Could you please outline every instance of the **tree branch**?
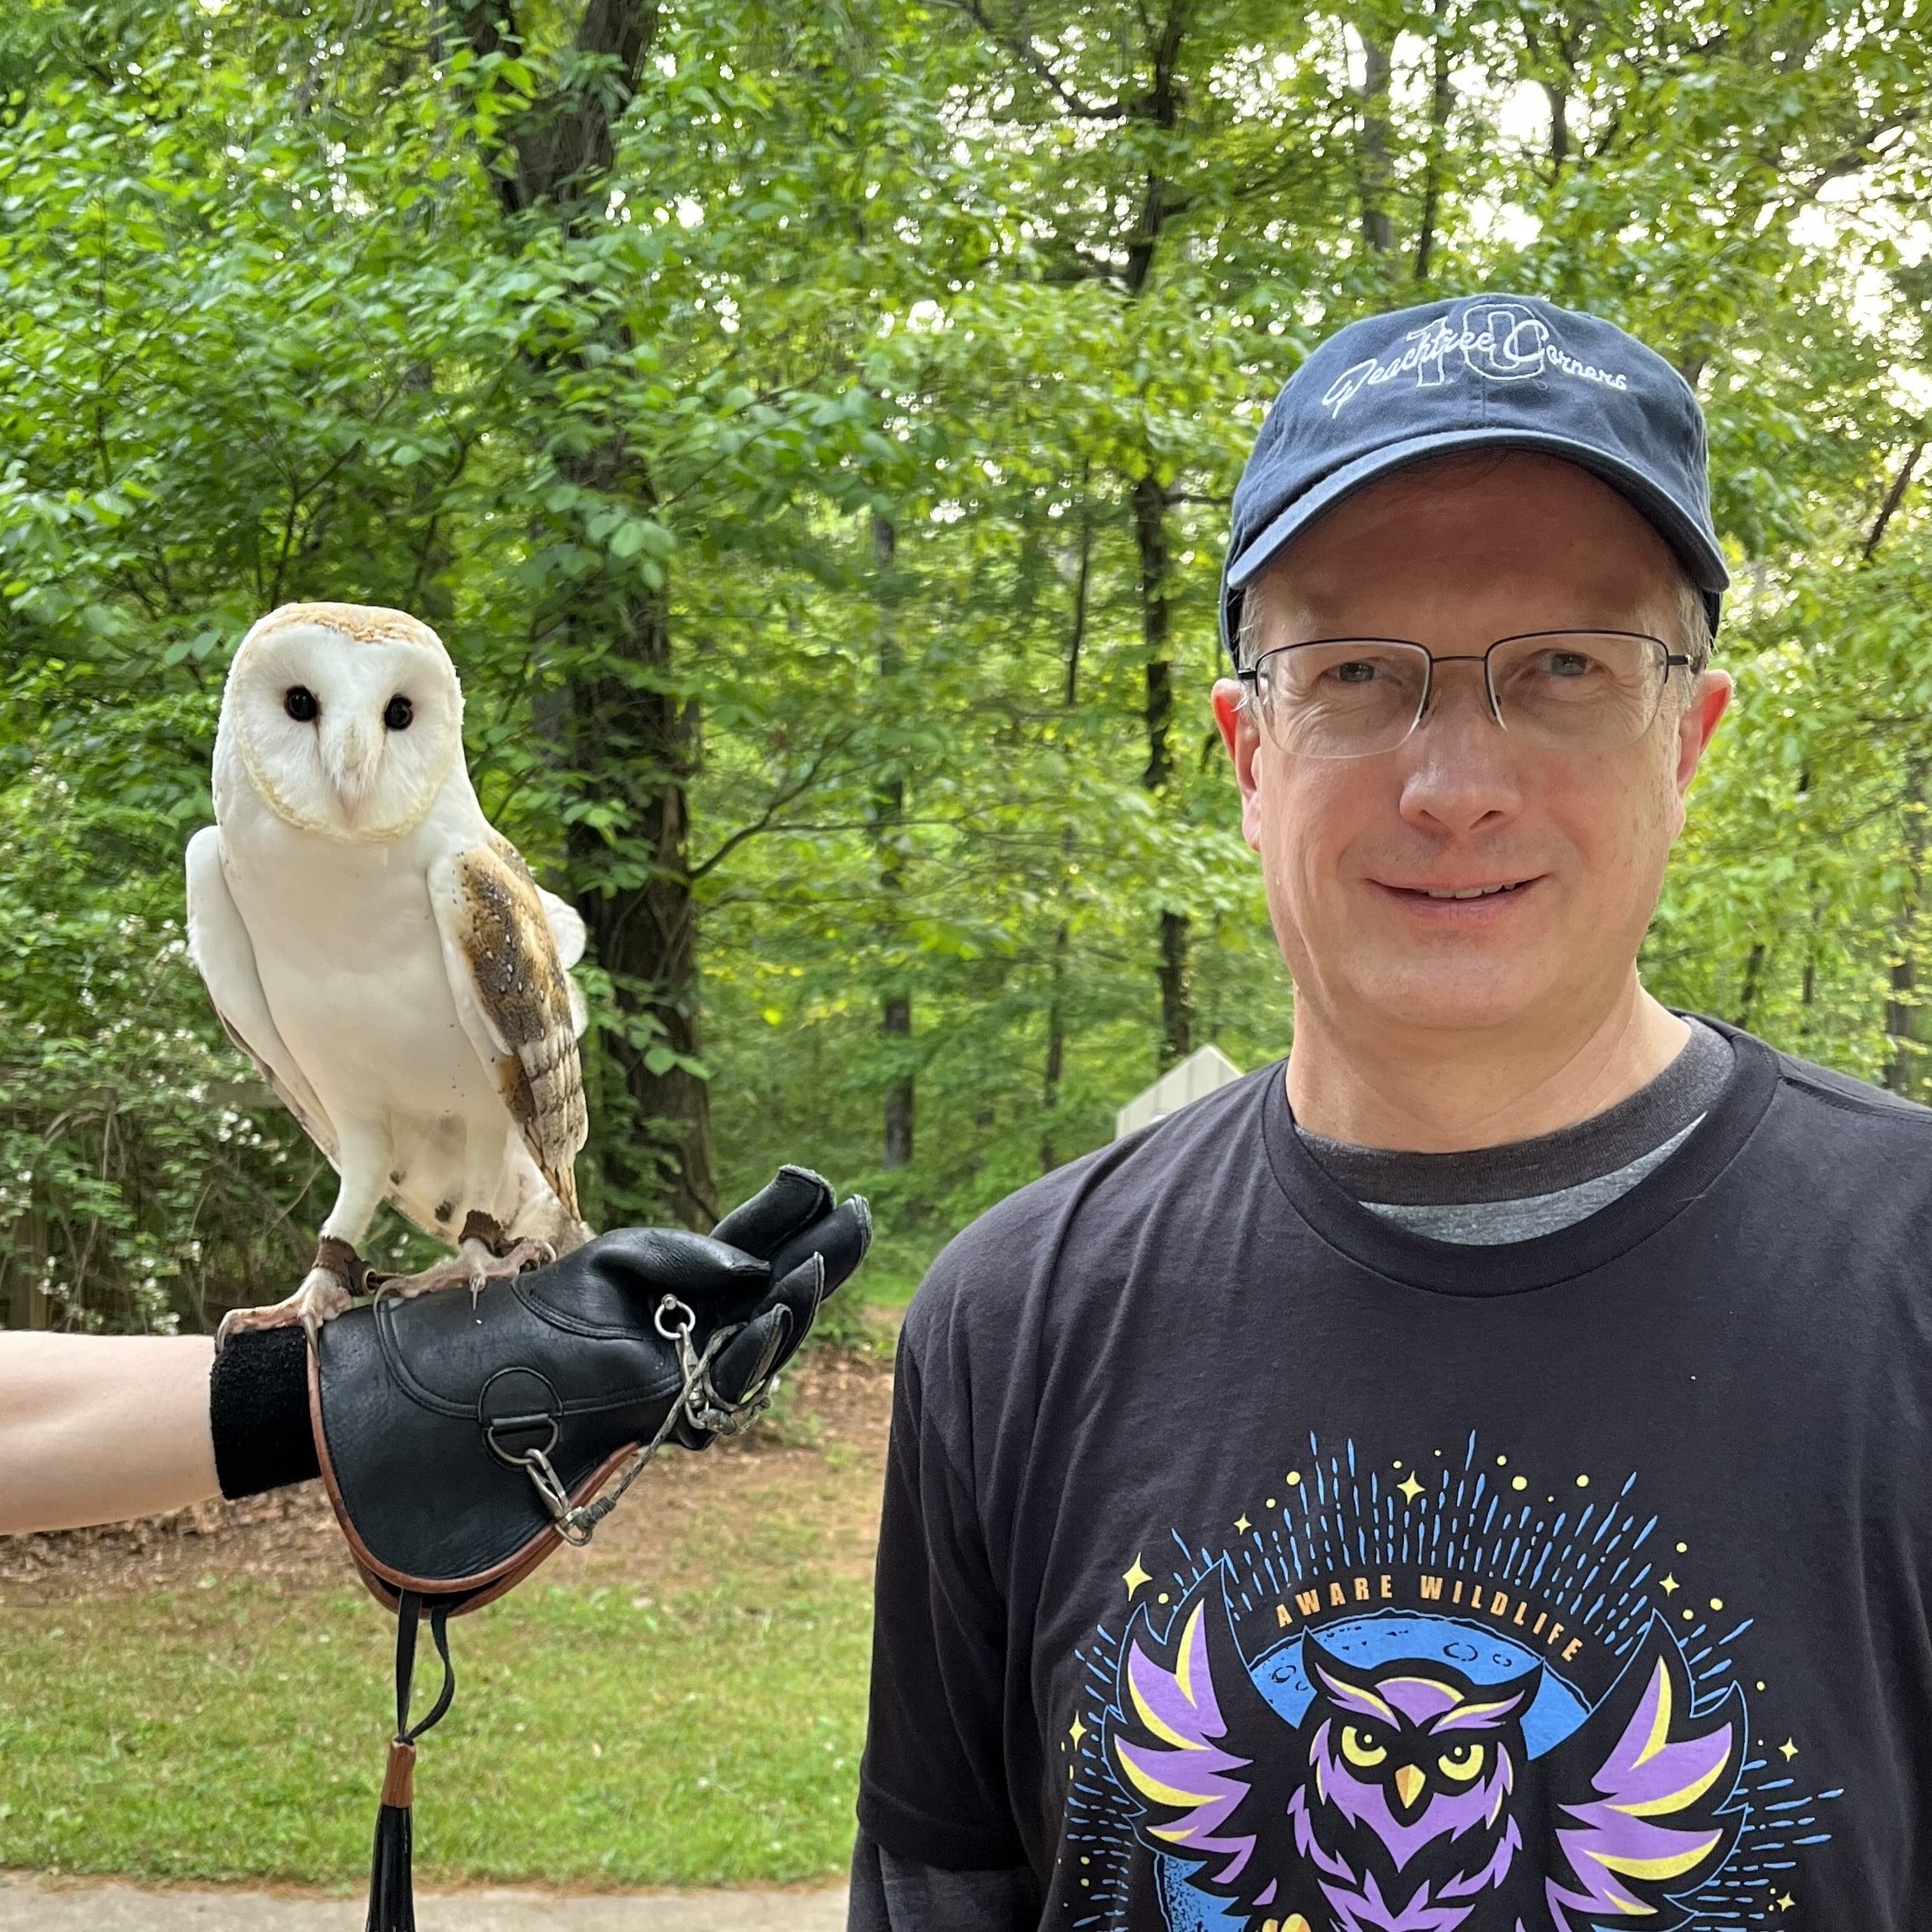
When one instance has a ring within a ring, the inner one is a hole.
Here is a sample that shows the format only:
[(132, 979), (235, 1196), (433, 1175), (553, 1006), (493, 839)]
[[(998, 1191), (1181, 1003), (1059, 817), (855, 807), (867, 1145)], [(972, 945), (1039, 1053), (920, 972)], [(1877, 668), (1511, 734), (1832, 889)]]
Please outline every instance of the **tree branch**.
[(1913, 443), (1890, 488), (1861, 551), (1861, 563), (1871, 563), (1891, 520), (1903, 502), (1925, 446), (1922, 440)]
[(739, 847), (751, 839), (771, 830), (789, 829), (779, 826), (780, 814), (813, 787), (830, 751), (822, 750), (798, 780), (774, 793), (757, 819), (727, 835), (707, 857), (690, 867), (686, 877), (694, 883), (707, 876)]
[(989, 16), (982, 0), (947, 0), (947, 3), (972, 19), (990, 38), (1024, 66), (1035, 80), (1054, 95), (1065, 112), (1079, 119), (1115, 122), (1127, 117), (1128, 109), (1124, 103), (1093, 102), (1084, 99), (1063, 83), (1027, 40), (1002, 30)]
[(1870, 126), (1844, 151), (1809, 179), (1797, 192), (1800, 202), (1812, 201), (1831, 181), (1849, 175), (1890, 157), (1897, 150), (1897, 141), (1881, 149), (1875, 144), (1887, 135), (1902, 136), (1923, 119), (1923, 110), (1914, 108)]

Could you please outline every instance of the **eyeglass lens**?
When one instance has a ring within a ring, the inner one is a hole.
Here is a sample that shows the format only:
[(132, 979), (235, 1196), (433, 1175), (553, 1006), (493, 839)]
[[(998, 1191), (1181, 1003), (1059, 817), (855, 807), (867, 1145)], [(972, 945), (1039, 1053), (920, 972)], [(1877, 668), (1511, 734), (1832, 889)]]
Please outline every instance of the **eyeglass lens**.
[[(1641, 736), (1657, 714), (1668, 670), (1665, 647), (1657, 639), (1615, 632), (1563, 632), (1502, 640), (1472, 670), (1486, 675), (1494, 715), (1505, 729), (1538, 745), (1573, 750), (1608, 749)], [(1400, 745), (1433, 703), (1431, 654), (1421, 645), (1392, 640), (1347, 639), (1285, 646), (1267, 654), (1256, 664), (1256, 694), (1271, 734), (1284, 750), (1310, 757), (1342, 758), (1373, 755)]]

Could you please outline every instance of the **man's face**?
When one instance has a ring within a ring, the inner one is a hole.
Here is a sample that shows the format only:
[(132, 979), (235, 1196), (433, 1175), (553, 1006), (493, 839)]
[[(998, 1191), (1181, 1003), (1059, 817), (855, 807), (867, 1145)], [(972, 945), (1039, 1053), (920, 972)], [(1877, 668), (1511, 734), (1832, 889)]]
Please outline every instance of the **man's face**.
[[(1231, 679), (1215, 686), (1214, 708), (1242, 789), (1244, 835), (1262, 858), (1273, 925), (1302, 1000), (1314, 999), (1336, 1020), (1447, 1030), (1593, 1024), (1625, 987), (1684, 815), (1684, 793), (1730, 695), (1727, 675), (1705, 672), (1684, 704), (1685, 670), (1673, 667), (1658, 716), (1644, 736), (1610, 750), (1562, 752), (1530, 746), (1497, 727), (1486, 707), (1480, 664), (1438, 666), (1429, 714), (1396, 750), (1345, 761), (1296, 756), (1278, 748)], [(1360, 491), (1298, 538), (1248, 595), (1262, 598), (1256, 651), (1307, 639), (1353, 637), (1408, 638), (1439, 656), (1481, 654), (1495, 639), (1536, 631), (1593, 628), (1645, 632), (1684, 648), (1683, 578), (1662, 539), (1617, 492), (1574, 465), (1531, 452), (1511, 452), (1423, 465)], [(1498, 886), (1513, 889), (1463, 899), (1431, 894)]]

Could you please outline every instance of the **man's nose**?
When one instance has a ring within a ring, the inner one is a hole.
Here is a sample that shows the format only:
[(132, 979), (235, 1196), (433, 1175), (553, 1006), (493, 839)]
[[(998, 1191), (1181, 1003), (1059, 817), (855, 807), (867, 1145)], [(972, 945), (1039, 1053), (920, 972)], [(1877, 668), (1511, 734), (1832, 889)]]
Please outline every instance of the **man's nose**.
[(1508, 734), (1498, 726), (1490, 704), (1481, 663), (1452, 662), (1435, 668), (1428, 709), (1398, 754), (1406, 762), (1400, 809), (1408, 821), (1460, 835), (1486, 828), (1511, 816), (1521, 805), (1520, 790)]

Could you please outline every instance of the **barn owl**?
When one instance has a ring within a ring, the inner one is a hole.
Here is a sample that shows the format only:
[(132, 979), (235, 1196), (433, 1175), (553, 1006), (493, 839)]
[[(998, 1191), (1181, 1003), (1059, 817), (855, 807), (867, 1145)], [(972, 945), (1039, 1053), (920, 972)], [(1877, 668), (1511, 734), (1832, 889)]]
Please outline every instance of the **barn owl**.
[(222, 1329), (302, 1322), (311, 1332), (346, 1306), (364, 1272), (355, 1252), (382, 1200), (458, 1250), (455, 1257), (392, 1286), (406, 1293), (513, 1272), (579, 1246), (590, 1234), (579, 1218), (573, 1164), (588, 1130), (576, 1042), (586, 1022), (583, 999), (567, 970), (583, 953), (585, 928), (574, 910), (536, 885), (519, 854), (485, 819), (462, 761), (461, 686), (444, 644), (430, 627), (400, 611), (334, 603), (286, 605), (256, 622), (237, 652), (224, 688), (212, 767), (216, 824), (195, 834), (186, 855), (189, 948), (222, 1024), (335, 1168), (340, 1182), (307, 1278), (285, 1303), (232, 1313)]

